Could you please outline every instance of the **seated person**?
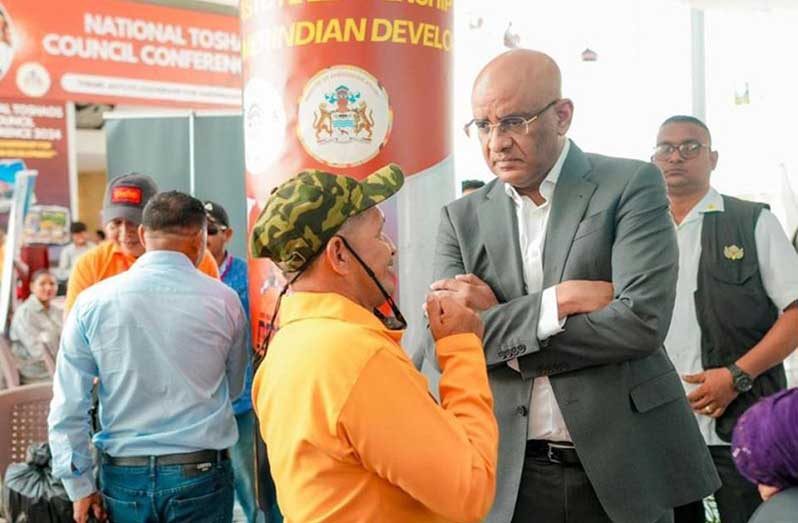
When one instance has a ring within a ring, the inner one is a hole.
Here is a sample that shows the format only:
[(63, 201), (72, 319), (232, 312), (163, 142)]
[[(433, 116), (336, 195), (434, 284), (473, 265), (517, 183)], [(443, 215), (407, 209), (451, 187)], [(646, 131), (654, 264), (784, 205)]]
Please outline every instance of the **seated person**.
[(792, 523), (798, 520), (798, 388), (792, 388), (765, 398), (746, 411), (734, 428), (732, 451), (736, 466), (742, 475), (752, 482), (758, 485), (760, 494), (765, 501), (752, 516), (748, 523)]
[(74, 266), (77, 259), (83, 254), (93, 248), (96, 244), (89, 240), (88, 231), (86, 225), (82, 222), (73, 222), (70, 227), (70, 231), (72, 242), (62, 248), (59, 259), (58, 274), (58, 280), (67, 280)]
[(52, 375), (48, 367), (48, 361), (53, 364), (62, 328), (63, 310), (51, 303), (56, 294), (57, 282), (53, 274), (46, 270), (38, 270), (31, 279), (31, 295), (15, 312), (11, 323), (10, 334), (12, 345), (12, 351), (17, 358), (21, 385), (51, 380)]

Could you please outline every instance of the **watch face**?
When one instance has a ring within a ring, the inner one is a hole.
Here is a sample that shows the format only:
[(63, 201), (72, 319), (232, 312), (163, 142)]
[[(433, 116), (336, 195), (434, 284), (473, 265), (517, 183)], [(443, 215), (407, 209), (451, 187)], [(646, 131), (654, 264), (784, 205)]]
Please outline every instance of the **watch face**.
[(746, 392), (751, 390), (753, 384), (753, 380), (747, 375), (737, 376), (737, 378), (735, 381), (735, 388), (740, 392)]

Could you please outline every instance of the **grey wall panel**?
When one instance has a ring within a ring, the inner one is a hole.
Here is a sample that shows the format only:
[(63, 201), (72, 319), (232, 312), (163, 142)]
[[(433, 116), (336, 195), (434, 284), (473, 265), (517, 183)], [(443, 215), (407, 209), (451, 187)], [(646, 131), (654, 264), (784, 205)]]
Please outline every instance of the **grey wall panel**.
[[(105, 124), (107, 147), (107, 161), (109, 178), (135, 171), (152, 176), (158, 184), (160, 190), (178, 190), (189, 193), (191, 189), (190, 171), (189, 116), (132, 117), (108, 119)], [(243, 130), (241, 116), (200, 115), (194, 117), (194, 166), (195, 172), (194, 195), (203, 200), (211, 199), (225, 207), (231, 219), (231, 225), (235, 231), (230, 250), (235, 256), (246, 257), (246, 207), (244, 177)]]
[(246, 258), (246, 214), (244, 150), (242, 146), (244, 142), (242, 116), (196, 116), (194, 127), (194, 141), (196, 197), (205, 200), (209, 199), (218, 202), (227, 210), (234, 233), (233, 239), (230, 245), (230, 251), (236, 256)]
[(105, 129), (107, 148), (108, 179), (135, 171), (152, 177), (158, 184), (160, 190), (172, 190), (189, 191), (189, 121), (187, 117), (160, 117), (156, 118), (136, 118), (110, 119), (105, 122)]

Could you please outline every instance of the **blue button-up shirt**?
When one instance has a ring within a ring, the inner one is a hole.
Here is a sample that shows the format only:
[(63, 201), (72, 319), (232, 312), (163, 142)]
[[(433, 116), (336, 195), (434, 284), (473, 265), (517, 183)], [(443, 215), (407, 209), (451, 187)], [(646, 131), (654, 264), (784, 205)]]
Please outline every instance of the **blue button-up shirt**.
[(89, 412), (93, 379), (99, 377), (100, 431), (94, 437), (94, 444), (100, 451), (116, 457), (158, 455), (228, 448), (236, 443), (238, 435), (230, 400), (241, 392), (247, 361), (249, 341), (246, 316), (236, 293), (222, 283), (198, 272), (185, 255), (172, 251), (151, 251), (140, 257), (129, 271), (96, 284), (82, 292), (65, 323), (58, 355), (53, 398), (48, 422), (54, 476), (62, 479), (70, 499), (77, 500), (95, 492), (89, 437)]
[[(249, 316), (248, 275), (248, 268), (246, 263), (243, 259), (227, 254), (219, 269), (222, 281), (237, 292), (248, 318)], [(246, 413), (252, 410), (252, 404), (251, 393), (253, 378), (253, 371), (250, 351), (247, 368), (244, 388), (240, 396), (233, 401), (233, 409), (236, 415)]]

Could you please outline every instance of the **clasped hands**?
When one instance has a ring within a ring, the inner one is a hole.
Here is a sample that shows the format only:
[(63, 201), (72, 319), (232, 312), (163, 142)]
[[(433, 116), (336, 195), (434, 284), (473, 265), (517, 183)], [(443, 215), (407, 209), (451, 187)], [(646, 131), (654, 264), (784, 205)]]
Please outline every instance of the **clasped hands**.
[(473, 274), (456, 275), (455, 278), (438, 280), (432, 284), (423, 308), (429, 322), (429, 328), (433, 338), (437, 341), (448, 336), (466, 333), (472, 333), (482, 339), (484, 334), (484, 325), (478, 313), (499, 303), (491, 288)]

